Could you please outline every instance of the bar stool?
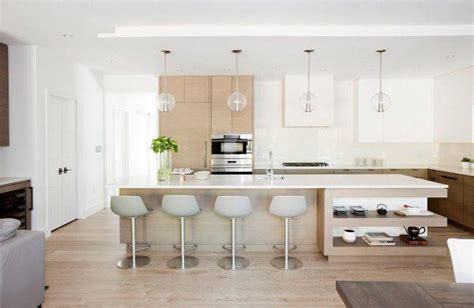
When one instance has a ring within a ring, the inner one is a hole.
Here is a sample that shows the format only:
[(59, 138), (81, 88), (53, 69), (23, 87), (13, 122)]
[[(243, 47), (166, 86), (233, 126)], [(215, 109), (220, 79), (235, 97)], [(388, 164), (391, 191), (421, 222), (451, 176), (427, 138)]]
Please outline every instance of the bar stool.
[(290, 270), (298, 269), (303, 265), (302, 261), (294, 257), (288, 257), (289, 245), (289, 219), (296, 217), (305, 213), (307, 209), (306, 200), (304, 196), (276, 196), (272, 199), (269, 211), (272, 214), (284, 218), (284, 249), (285, 253), (284, 256), (275, 257), (270, 262), (272, 266), (279, 269)]
[(131, 219), (131, 240), (132, 242), (131, 246), (132, 256), (127, 257), (117, 262), (117, 266), (122, 269), (142, 267), (150, 263), (150, 258), (147, 256), (136, 256), (137, 249), (136, 248), (136, 218), (138, 218), (146, 215), (149, 213), (141, 197), (137, 196), (111, 196), (111, 208), (112, 212), (123, 218), (127, 218)]
[(246, 196), (218, 196), (215, 203), (214, 211), (218, 214), (231, 220), (231, 256), (224, 257), (218, 261), (218, 266), (227, 270), (234, 270), (246, 268), (249, 264), (248, 259), (236, 255), (236, 244), (235, 221), (236, 219), (240, 219), (251, 214), (252, 210), (250, 199)]
[(186, 251), (185, 238), (185, 218), (197, 215), (201, 211), (194, 195), (164, 195), (162, 202), (162, 211), (170, 215), (175, 216), (180, 218), (180, 245), (181, 255), (168, 260), (167, 265), (170, 269), (181, 269), (192, 268), (198, 265), (199, 261), (196, 257), (184, 255)]

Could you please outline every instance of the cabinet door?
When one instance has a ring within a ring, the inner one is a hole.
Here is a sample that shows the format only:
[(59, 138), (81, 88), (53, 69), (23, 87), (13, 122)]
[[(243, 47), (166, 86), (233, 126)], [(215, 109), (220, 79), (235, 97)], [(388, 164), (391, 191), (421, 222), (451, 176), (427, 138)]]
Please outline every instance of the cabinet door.
[(210, 111), (209, 104), (205, 103), (194, 103), (192, 104), (178, 103), (173, 111), (168, 113), (160, 113), (160, 135), (170, 136), (178, 142), (178, 153), (173, 153), (172, 164), (172, 168), (181, 168), (188, 167), (194, 169), (203, 169), (208, 168), (209, 163), (210, 131)]
[(209, 80), (211, 78), (208, 76), (185, 76), (185, 103), (209, 103), (209, 92), (210, 84)]
[[(167, 88), (167, 92), (173, 95), (177, 103), (180, 103), (185, 102), (185, 77), (183, 76), (167, 76), (166, 78)], [(160, 93), (164, 93), (164, 78), (162, 75), (160, 78)]]
[[(253, 82), (254, 84), (253, 76), (239, 76), (239, 91), (246, 96), (247, 100), (247, 104), (246, 108), (242, 111), (238, 112), (232, 112), (232, 133), (238, 133), (253, 134)], [(235, 76), (232, 79), (232, 86), (233, 92), (236, 91)]]
[(231, 111), (227, 104), (227, 100), (228, 96), (232, 93), (232, 76), (212, 76), (211, 92), (212, 98), (212, 134), (227, 133), (232, 133), (232, 118)]
[(464, 223), (468, 226), (472, 228), (474, 228), (474, 177), (469, 176), (465, 176), (464, 179), (464, 200), (463, 207), (464, 219)]
[(8, 46), (0, 43), (0, 146), (9, 146), (9, 93), (8, 58)]

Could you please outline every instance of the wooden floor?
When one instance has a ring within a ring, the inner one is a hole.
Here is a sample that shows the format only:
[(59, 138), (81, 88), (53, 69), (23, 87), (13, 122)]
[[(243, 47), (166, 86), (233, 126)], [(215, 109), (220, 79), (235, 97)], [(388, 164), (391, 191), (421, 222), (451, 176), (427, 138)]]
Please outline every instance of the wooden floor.
[[(227, 253), (193, 253), (201, 260), (198, 267), (184, 272), (171, 270), (166, 267), (166, 260), (175, 253), (155, 252), (144, 252), (153, 259), (148, 266), (135, 271), (118, 269), (115, 264), (124, 254), (124, 246), (119, 244), (118, 218), (106, 209), (84, 220), (77, 221), (54, 232), (47, 240), (46, 265), (46, 282), (51, 287), (47, 290), (44, 307), (110, 307), (213, 306), (316, 306), (325, 307), (344, 306), (335, 289), (335, 280), (374, 280), (430, 282), (445, 282), (454, 281), (449, 257), (442, 258), (435, 264), (427, 265), (401, 264), (371, 264), (329, 263), (318, 253), (295, 253), (304, 263), (304, 267), (298, 271), (288, 272), (276, 270), (269, 264), (269, 260), (278, 253), (244, 253), (251, 263), (246, 270), (234, 272), (224, 271), (217, 267), (216, 261)], [(430, 228), (430, 235), (445, 239), (451, 237), (467, 237), (474, 238), (474, 234), (465, 231), (453, 226), (446, 228)]]

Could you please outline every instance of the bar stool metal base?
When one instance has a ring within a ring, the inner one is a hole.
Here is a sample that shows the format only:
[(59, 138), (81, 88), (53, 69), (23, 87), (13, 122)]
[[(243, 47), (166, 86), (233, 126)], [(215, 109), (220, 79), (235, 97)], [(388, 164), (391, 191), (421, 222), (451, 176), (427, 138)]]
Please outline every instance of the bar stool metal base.
[[(173, 269), (183, 269), (182, 266), (182, 260), (181, 256), (178, 256), (168, 260), (167, 264), (168, 268)], [(185, 256), (184, 261), (184, 269), (192, 268), (197, 266), (199, 264), (199, 260), (195, 257), (191, 256)]]
[(274, 257), (270, 262), (270, 264), (274, 267), (278, 269), (286, 270), (294, 270), (301, 268), (303, 265), (302, 261), (294, 257), (288, 257), (288, 268), (286, 269), (285, 266), (285, 256)]
[[(232, 270), (232, 256), (226, 256), (228, 257), (221, 258), (217, 263), (220, 268), (227, 270)], [(249, 260), (243, 257), (237, 256), (235, 258), (235, 270), (238, 270), (243, 269), (249, 266)]]
[[(132, 256), (130, 256), (118, 261), (117, 266), (122, 269), (128, 269), (133, 268), (133, 263)], [(136, 268), (143, 267), (149, 264), (150, 262), (150, 258), (147, 256), (136, 256)]]

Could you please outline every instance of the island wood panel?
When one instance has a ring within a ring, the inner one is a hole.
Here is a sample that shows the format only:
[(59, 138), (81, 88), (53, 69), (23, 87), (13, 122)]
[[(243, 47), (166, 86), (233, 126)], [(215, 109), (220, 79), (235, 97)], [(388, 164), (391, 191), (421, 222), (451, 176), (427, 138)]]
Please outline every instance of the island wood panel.
[[(246, 245), (248, 251), (273, 251), (272, 245), (284, 243), (284, 226), (283, 219), (267, 212), (273, 195), (304, 195), (308, 205), (308, 209), (306, 213), (290, 221), (290, 244), (296, 244), (299, 251), (317, 251), (316, 234), (316, 202), (316, 190), (243, 190), (228, 190), (218, 189), (214, 190), (144, 189), (126, 189), (122, 188), (119, 195), (137, 195), (142, 197), (147, 207), (154, 209), (148, 216), (137, 220), (137, 242), (151, 242), (152, 249), (165, 250), (172, 250), (172, 244), (179, 243), (179, 219), (164, 213), (160, 210), (162, 197), (166, 194), (191, 194), (195, 195), (202, 212), (194, 217), (186, 220), (186, 242), (198, 244), (198, 250), (205, 251), (221, 251), (221, 245), (230, 243), (230, 220), (219, 216), (213, 210), (215, 201), (218, 195), (244, 195), (249, 196), (253, 209), (252, 214), (236, 222), (237, 243)], [(126, 219), (120, 219), (120, 243), (130, 242), (130, 221)]]
[[(185, 77), (183, 76), (166, 76), (167, 92), (173, 95), (177, 103), (184, 103), (185, 101)], [(160, 85), (159, 90), (160, 88), (160, 93), (164, 93), (164, 76), (160, 76)]]
[(227, 100), (228, 96), (232, 93), (232, 76), (211, 76), (212, 84), (211, 88), (212, 112), (212, 134), (231, 133), (232, 131), (232, 112), (227, 104)]
[(184, 103), (210, 103), (210, 88), (211, 84), (209, 76), (185, 76), (185, 96)]
[[(254, 80), (253, 76), (239, 76), (239, 92), (245, 95), (247, 101), (247, 105), (245, 109), (239, 112), (232, 112), (232, 133), (253, 134), (253, 121), (254, 105), (253, 101), (254, 87)], [(232, 79), (232, 89), (234, 93), (236, 90), (235, 76)]]
[(204, 169), (208, 168), (210, 160), (210, 104), (206, 103), (195, 103), (191, 104), (177, 103), (175, 109), (168, 113), (160, 113), (160, 119), (159, 123), (160, 129), (160, 135), (169, 136), (176, 140), (178, 144), (178, 152), (172, 154), (172, 168), (183, 168), (188, 167), (194, 169)]
[(9, 146), (9, 82), (8, 59), (8, 45), (0, 43), (0, 146)]

